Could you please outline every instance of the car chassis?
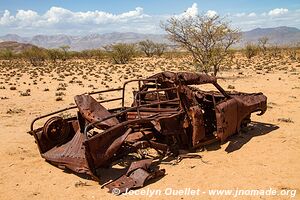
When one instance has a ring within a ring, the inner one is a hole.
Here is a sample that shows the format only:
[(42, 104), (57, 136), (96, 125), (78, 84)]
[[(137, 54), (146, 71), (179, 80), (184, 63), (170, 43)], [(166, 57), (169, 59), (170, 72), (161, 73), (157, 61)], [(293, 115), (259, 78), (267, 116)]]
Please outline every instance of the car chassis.
[[(97, 169), (108, 166), (115, 161), (139, 149), (152, 148), (164, 155), (171, 153), (177, 155), (180, 149), (192, 150), (219, 140), (223, 143), (229, 136), (238, 132), (250, 122), (251, 113), (259, 111), (258, 115), (262, 115), (266, 110), (267, 97), (261, 93), (226, 92), (217, 82), (216, 78), (208, 75), (188, 72), (162, 72), (145, 79), (138, 79), (126, 81), (121, 88), (98, 91), (75, 96), (75, 105), (36, 118), (31, 122), (30, 132), (34, 137), (42, 157), (52, 164), (64, 169), (69, 169), (77, 173), (89, 175), (98, 180)], [(142, 187), (146, 180), (164, 175), (164, 170), (151, 167), (152, 159), (147, 159), (132, 163), (126, 174), (106, 186), (111, 192), (113, 188), (119, 188), (121, 193), (128, 189)], [(65, 118), (55, 116), (48, 119), (43, 127), (34, 128), (35, 121), (69, 110), (78, 108), (77, 116)], [(126, 86), (130, 83), (137, 83), (139, 89), (133, 92), (133, 102), (131, 107), (125, 107)], [(99, 101), (95, 100), (91, 95), (109, 93), (121, 90), (122, 96)], [(113, 101), (121, 101), (121, 107), (108, 110), (100, 104)], [(202, 91), (194, 85), (211, 84), (219, 91)]]

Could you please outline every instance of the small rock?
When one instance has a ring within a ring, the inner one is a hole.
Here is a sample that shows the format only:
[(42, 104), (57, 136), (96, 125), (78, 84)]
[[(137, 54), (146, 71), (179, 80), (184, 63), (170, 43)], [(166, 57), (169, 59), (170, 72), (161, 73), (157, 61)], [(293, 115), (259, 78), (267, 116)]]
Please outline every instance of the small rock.
[(232, 85), (228, 85), (228, 89), (234, 89), (236, 88)]

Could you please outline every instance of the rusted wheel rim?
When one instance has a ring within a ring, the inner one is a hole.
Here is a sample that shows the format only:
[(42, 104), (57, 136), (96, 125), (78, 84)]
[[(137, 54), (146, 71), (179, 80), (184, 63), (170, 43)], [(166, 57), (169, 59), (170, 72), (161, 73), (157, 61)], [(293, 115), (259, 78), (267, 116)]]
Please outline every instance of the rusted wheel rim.
[(43, 132), (46, 137), (48, 140), (57, 142), (62, 141), (68, 137), (70, 128), (66, 120), (65, 120), (61, 117), (55, 116), (57, 117), (53, 117), (47, 120), (43, 128)]

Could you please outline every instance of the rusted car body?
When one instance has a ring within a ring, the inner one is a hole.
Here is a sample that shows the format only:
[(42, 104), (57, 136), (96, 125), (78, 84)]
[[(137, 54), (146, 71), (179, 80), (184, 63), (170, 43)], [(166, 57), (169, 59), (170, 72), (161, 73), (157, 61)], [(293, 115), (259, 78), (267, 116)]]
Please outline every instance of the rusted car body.
[[(96, 169), (107, 166), (112, 162), (138, 149), (151, 147), (162, 153), (172, 152), (176, 153), (180, 149), (194, 149), (218, 140), (224, 142), (229, 136), (238, 132), (250, 122), (251, 113), (256, 112), (261, 115), (267, 110), (267, 97), (261, 93), (253, 93), (227, 92), (218, 84), (216, 78), (208, 75), (185, 72), (176, 73), (170, 72), (162, 72), (145, 79), (138, 79), (125, 82), (122, 88), (112, 89), (74, 96), (76, 105), (39, 117), (33, 120), (30, 133), (34, 136), (42, 157), (51, 163), (61, 168), (68, 168), (77, 173), (84, 173), (98, 179)], [(34, 128), (34, 123), (38, 120), (55, 115), (70, 109), (78, 109), (77, 117), (64, 118), (55, 116), (47, 120), (43, 127)], [(133, 92), (133, 104), (129, 107), (124, 106), (127, 83), (137, 83), (138, 89)], [(96, 101), (91, 95), (109, 93), (114, 91), (121, 91), (121, 97)], [(119, 108), (106, 109), (102, 104), (111, 101), (122, 101)], [(218, 91), (203, 91), (196, 87), (204, 84), (212, 84)], [(156, 176), (152, 174), (163, 175), (162, 171), (148, 172), (144, 179)], [(135, 168), (136, 171), (142, 168)], [(144, 171), (147, 167), (142, 167)]]

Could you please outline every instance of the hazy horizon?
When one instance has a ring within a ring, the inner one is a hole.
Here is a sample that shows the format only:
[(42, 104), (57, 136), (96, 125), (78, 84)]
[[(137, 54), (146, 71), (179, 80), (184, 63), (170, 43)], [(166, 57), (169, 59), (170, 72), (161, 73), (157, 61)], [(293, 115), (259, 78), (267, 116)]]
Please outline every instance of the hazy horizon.
[[(126, 33), (131, 34), (129, 33), (136, 34), (154, 35), (164, 35), (168, 34), (164, 32), (160, 33), (146, 33), (130, 32), (124, 32), (113, 31), (109, 32), (99, 33), (93, 32), (89, 33), (80, 35), (70, 34), (63, 33), (51, 34), (46, 34), (48, 33), (42, 34), (38, 34), (29, 36), (15, 33), (8, 33), (1, 35), (0, 36), (13, 35), (17, 35), (24, 38), (32, 38), (32, 37), (41, 35), (46, 36), (53, 36), (64, 35), (74, 37), (82, 37), (92, 35), (101, 35), (117, 33), (126, 34)], [(273, 27), (257, 27), (249, 30), (241, 31), (242, 32), (247, 32), (252, 31), (256, 29), (265, 29), (282, 28), (295, 28), (300, 31), (300, 28), (289, 26), (277, 26)]]

